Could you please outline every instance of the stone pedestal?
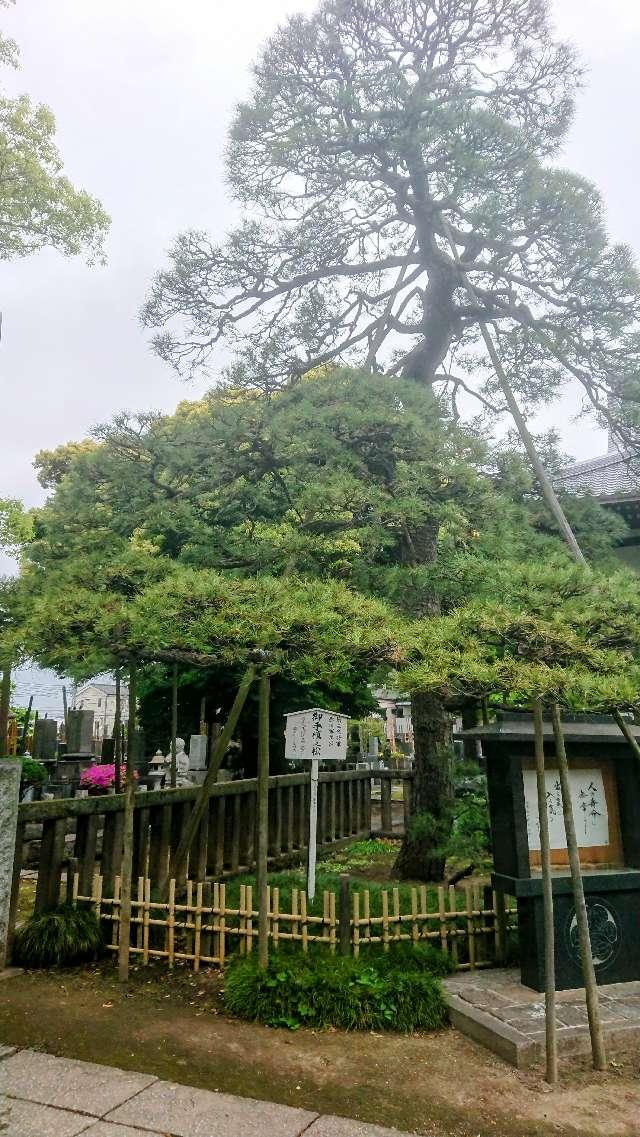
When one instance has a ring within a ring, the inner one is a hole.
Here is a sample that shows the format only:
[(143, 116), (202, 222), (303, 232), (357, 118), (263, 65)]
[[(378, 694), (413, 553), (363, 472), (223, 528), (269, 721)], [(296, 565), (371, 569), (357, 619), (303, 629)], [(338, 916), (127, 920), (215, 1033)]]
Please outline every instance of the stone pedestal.
[(0, 761), (0, 972), (5, 967), (7, 958), (7, 945), (12, 885), (21, 773), (21, 762), (15, 761)]
[(93, 751), (94, 712), (90, 710), (77, 710), (73, 709), (68, 711), (67, 722), (67, 753), (77, 755), (91, 755)]
[(34, 731), (32, 753), (32, 757), (37, 760), (43, 762), (49, 761), (55, 759), (57, 752), (57, 722), (53, 719), (49, 719), (41, 718), (35, 724)]

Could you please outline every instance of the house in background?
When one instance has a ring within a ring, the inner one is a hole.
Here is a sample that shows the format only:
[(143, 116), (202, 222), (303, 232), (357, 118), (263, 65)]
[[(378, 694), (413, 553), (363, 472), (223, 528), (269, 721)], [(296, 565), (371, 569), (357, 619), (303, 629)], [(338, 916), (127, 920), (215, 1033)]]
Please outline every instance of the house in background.
[(619, 560), (640, 573), (640, 457), (635, 453), (623, 454), (616, 450), (611, 450), (605, 455), (575, 464), (564, 469), (555, 479), (557, 487), (573, 493), (589, 492), (606, 508), (618, 513), (629, 526), (629, 531), (616, 551)]
[[(80, 710), (90, 710), (94, 712), (94, 739), (112, 738), (115, 720), (116, 687), (114, 683), (100, 683), (92, 681), (86, 684), (75, 692), (73, 703), (74, 708)], [(121, 710), (122, 724), (126, 726), (128, 719), (128, 687), (121, 683)]]

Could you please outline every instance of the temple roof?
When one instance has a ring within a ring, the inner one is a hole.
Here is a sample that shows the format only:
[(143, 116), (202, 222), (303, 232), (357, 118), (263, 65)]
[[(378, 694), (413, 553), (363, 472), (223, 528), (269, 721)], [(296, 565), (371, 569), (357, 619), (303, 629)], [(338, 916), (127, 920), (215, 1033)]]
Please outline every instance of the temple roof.
[(554, 480), (558, 487), (573, 492), (588, 491), (601, 500), (616, 501), (640, 496), (640, 466), (637, 453), (621, 453), (613, 451), (602, 456), (571, 465), (559, 473)]

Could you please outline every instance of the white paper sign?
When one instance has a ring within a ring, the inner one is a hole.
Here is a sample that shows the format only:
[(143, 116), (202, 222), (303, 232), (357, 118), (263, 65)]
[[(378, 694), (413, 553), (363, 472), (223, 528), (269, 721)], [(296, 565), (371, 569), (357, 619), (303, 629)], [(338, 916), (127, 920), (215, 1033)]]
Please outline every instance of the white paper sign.
[[(583, 848), (609, 845), (608, 813), (602, 773), (599, 769), (574, 769), (569, 771), (570, 792), (578, 845)], [(566, 842), (559, 775), (557, 771), (546, 770), (545, 780), (551, 849), (566, 849)], [(541, 850), (538, 812), (537, 783), (535, 770), (524, 770), (524, 788), (529, 850)]]
[(292, 761), (308, 760), (331, 761), (345, 761), (347, 752), (348, 730), (348, 716), (315, 708), (308, 710), (286, 714), (285, 747), (285, 759)]

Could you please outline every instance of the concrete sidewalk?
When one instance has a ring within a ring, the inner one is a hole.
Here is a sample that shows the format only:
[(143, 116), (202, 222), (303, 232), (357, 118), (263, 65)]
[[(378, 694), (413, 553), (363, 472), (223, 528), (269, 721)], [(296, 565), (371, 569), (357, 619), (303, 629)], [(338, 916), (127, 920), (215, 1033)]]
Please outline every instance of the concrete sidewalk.
[(162, 1081), (152, 1076), (0, 1045), (0, 1137), (132, 1137), (303, 1137), (402, 1137), (410, 1137), (398, 1131), (337, 1117), (325, 1116), (303, 1110)]

